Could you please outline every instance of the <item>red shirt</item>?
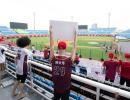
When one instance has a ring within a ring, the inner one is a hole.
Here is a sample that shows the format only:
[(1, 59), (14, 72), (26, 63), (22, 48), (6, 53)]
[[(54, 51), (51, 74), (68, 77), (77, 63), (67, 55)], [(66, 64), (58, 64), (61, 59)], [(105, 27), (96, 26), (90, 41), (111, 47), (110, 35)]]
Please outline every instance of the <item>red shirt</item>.
[(130, 62), (122, 62), (121, 69), (121, 76), (123, 76), (125, 78), (130, 79)]
[(108, 61), (104, 61), (103, 66), (107, 67), (106, 68), (106, 77), (112, 80), (116, 79), (115, 78), (116, 72), (117, 67), (119, 67), (119, 63), (116, 61), (110, 60), (106, 60)]
[(59, 93), (64, 93), (70, 89), (71, 83), (71, 72), (72, 62), (71, 58), (68, 58), (64, 56), (54, 56), (51, 62), (52, 64), (52, 78), (54, 85), (55, 92), (56, 91)]
[(4, 38), (0, 37), (0, 42), (4, 41)]
[(78, 57), (76, 54), (75, 61), (79, 61), (79, 55)]
[(49, 52), (47, 48), (44, 50), (44, 58), (48, 58), (49, 54)]

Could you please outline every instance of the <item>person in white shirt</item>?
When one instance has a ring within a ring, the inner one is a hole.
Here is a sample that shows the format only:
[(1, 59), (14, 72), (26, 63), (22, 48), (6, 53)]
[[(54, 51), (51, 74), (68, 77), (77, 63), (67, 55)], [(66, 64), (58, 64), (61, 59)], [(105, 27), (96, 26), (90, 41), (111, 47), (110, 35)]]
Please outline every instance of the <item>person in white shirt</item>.
[(23, 90), (25, 81), (27, 77), (28, 71), (27, 60), (31, 54), (31, 53), (32, 52), (27, 49), (29, 46), (31, 42), (31, 40), (27, 37), (22, 37), (16, 40), (18, 41), (16, 43), (19, 48), (17, 52), (16, 63), (16, 74), (17, 80), (14, 85), (12, 93), (12, 96), (16, 96), (17, 95), (16, 90), (17, 89), (19, 89), (20, 93), (18, 95), (18, 100), (26, 96)]
[(0, 85), (1, 83), (1, 79), (3, 72), (4, 74), (5, 66), (5, 56), (4, 51), (6, 51), (8, 49), (3, 46), (0, 46)]
[(36, 45), (32, 45), (31, 50), (32, 48), (32, 53), (35, 53), (35, 49), (36, 51), (35, 46)]

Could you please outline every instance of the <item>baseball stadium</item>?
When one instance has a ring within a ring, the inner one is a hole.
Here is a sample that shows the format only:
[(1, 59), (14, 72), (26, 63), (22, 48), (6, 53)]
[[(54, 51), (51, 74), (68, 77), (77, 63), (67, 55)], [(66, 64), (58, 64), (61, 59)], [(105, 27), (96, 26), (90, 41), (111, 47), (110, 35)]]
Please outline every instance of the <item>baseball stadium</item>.
[(112, 27), (110, 24), (110, 12), (108, 18), (108, 27), (99, 27), (98, 24), (92, 24), (91, 26), (87, 24), (78, 24), (76, 20), (73, 20), (73, 15), (71, 21), (57, 20), (48, 20), (49, 23), (48, 28), (38, 29), (35, 24), (36, 22), (36, 17), (34, 12), (33, 15), (33, 27), (31, 30), (29, 27), (30, 23), (15, 20), (8, 22), (8, 25), (0, 25), (0, 100), (130, 100), (130, 28), (122, 30), (116, 27)]

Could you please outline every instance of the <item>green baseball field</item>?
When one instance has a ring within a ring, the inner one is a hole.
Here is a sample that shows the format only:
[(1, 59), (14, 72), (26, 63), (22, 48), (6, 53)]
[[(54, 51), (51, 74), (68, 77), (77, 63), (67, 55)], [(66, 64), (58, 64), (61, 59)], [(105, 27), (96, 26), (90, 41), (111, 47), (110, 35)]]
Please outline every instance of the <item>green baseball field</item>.
[[(78, 36), (77, 43), (77, 53), (83, 57), (84, 58), (90, 58), (98, 60), (102, 59), (100, 58), (107, 59), (106, 46), (108, 47), (107, 49), (108, 53), (110, 51), (115, 52), (111, 49), (112, 45), (113, 39), (112, 37), (102, 36)], [(32, 42), (31, 45), (35, 45), (35, 48), (41, 51), (43, 51), (45, 45), (49, 46), (49, 37), (33, 37), (31, 38)], [(72, 44), (73, 46), (72, 42), (68, 42), (67, 40), (67, 43), (68, 45), (67, 52), (70, 52), (72, 49)], [(8, 40), (14, 42), (17, 40), (15, 39), (10, 39)]]

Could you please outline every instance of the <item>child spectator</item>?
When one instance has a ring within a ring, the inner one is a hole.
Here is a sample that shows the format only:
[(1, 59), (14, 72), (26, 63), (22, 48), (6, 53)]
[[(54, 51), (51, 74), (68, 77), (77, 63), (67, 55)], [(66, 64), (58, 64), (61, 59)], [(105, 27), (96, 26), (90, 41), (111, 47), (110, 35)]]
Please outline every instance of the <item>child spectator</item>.
[(105, 47), (105, 51), (107, 54), (108, 50), (108, 46)]
[(52, 80), (54, 84), (54, 100), (69, 100), (70, 89), (71, 83), (71, 74), (72, 64), (75, 58), (76, 44), (76, 34), (75, 32), (74, 45), (73, 51), (71, 57), (67, 57), (65, 54), (65, 51), (67, 46), (65, 42), (63, 41), (58, 42), (58, 54), (59, 55), (55, 56), (54, 51), (54, 46), (53, 35), (52, 37), (53, 33), (52, 35), (51, 31), (50, 29), (50, 53), (52, 68)]
[(130, 60), (130, 54), (125, 53), (127, 54), (125, 54), (126, 61), (125, 61), (121, 63), (121, 66), (120, 70), (121, 68), (120, 73), (120, 85), (124, 85), (126, 81), (126, 86), (130, 87), (130, 63), (129, 58)]
[(2, 74), (4, 73), (5, 67), (5, 58), (4, 51), (8, 50), (4, 47), (2, 46), (0, 46), (0, 85), (1, 83)]
[(80, 58), (78, 54), (77, 52), (75, 58), (74, 62), (77, 66), (79, 64)]
[(5, 41), (4, 37), (0, 37), (0, 42), (1, 42)]
[(104, 61), (103, 65), (106, 71), (105, 80), (108, 81), (110, 80), (110, 82), (114, 82), (115, 76), (116, 74), (116, 70), (119, 65), (119, 63), (118, 62), (113, 60), (114, 55), (111, 51), (108, 55), (109, 56), (109, 60)]
[(35, 45), (32, 45), (32, 49), (31, 47), (32, 51), (33, 55), (36, 51), (35, 52), (36, 48), (35, 50)]
[(49, 50), (47, 46), (45, 46), (44, 51), (44, 57), (45, 59), (49, 59)]
[(17, 39), (16, 43), (19, 48), (17, 53), (16, 62), (16, 74), (17, 80), (14, 85), (12, 93), (12, 96), (16, 96), (17, 95), (16, 90), (17, 89), (19, 89), (18, 100), (26, 96), (23, 90), (24, 86), (24, 83), (27, 77), (28, 70), (27, 61), (28, 57), (32, 54), (31, 51), (30, 51), (27, 49), (29, 46), (31, 42), (31, 40), (27, 37), (22, 37), (18, 39)]

